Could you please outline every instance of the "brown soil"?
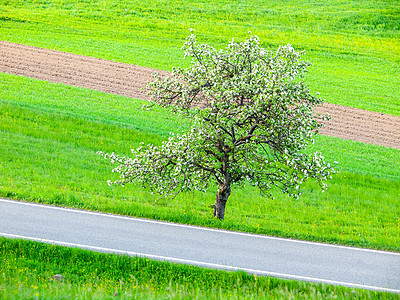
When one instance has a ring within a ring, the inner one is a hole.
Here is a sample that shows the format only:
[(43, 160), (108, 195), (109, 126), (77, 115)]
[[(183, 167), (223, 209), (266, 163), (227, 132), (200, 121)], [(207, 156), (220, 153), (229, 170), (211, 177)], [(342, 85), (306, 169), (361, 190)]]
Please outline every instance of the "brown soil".
[[(26, 76), (48, 81), (83, 87), (98, 90), (103, 92), (126, 96), (131, 98), (148, 99), (144, 89), (147, 82), (152, 80), (151, 74), (156, 71), (162, 75), (170, 74), (164, 71), (159, 71), (149, 68), (67, 53), (0, 41), (0, 72)], [(323, 134), (378, 145), (400, 149), (400, 117), (327, 103), (320, 107), (315, 112), (328, 113), (333, 117), (320, 132)]]

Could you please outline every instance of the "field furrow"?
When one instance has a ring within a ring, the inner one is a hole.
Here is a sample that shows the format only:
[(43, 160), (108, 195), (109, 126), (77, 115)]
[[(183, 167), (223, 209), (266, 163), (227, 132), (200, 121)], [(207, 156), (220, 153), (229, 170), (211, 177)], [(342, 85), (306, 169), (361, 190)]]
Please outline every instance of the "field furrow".
[[(116, 94), (132, 98), (148, 99), (145, 89), (146, 83), (152, 80), (152, 73), (156, 71), (165, 76), (170, 73), (163, 71), (159, 71), (149, 68), (74, 54), (28, 46), (2, 41), (0, 41), (0, 72), (31, 77), (38, 79), (97, 90), (107, 93)], [(316, 113), (329, 113), (333, 118), (321, 129), (321, 134), (378, 145), (400, 149), (400, 117), (343, 106), (329, 103), (325, 103), (322, 107), (316, 109)]]

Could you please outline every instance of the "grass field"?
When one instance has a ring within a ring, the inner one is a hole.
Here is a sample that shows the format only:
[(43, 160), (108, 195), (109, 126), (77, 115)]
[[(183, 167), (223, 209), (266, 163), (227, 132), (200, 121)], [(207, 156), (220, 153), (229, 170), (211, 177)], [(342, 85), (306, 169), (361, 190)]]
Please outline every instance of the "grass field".
[[(306, 283), (249, 275), (243, 272), (228, 272), (183, 265), (179, 265), (141, 258), (98, 253), (77, 249), (73, 249), (21, 240), (11, 240), (0, 237), (0, 298), (15, 299), (64, 299), (68, 298), (83, 299), (297, 299), (314, 298), (333, 299), (398, 299), (397, 295), (385, 293), (327, 285)], [(53, 278), (57, 274), (62, 275), (63, 279), (58, 281)]]
[(138, 186), (108, 187), (106, 180), (116, 178), (111, 172), (112, 165), (95, 154), (100, 150), (129, 155), (130, 149), (138, 146), (141, 142), (158, 144), (172, 132), (184, 130), (188, 125), (185, 121), (176, 119), (167, 112), (156, 108), (149, 111), (140, 109), (144, 102), (90, 90), (45, 82), (12, 75), (0, 74), (0, 196), (109, 212), (156, 219), (311, 240), (321, 241), (400, 251), (400, 208), (398, 204), (400, 185), (400, 150), (321, 136), (313, 147), (322, 151), (328, 161), (339, 161), (339, 172), (330, 183), (328, 191), (323, 194), (315, 183), (311, 182), (304, 187), (304, 196), (297, 201), (275, 192), (275, 200), (262, 198), (254, 188), (234, 189), (227, 206), (226, 220), (222, 222), (213, 219), (210, 205), (214, 203), (214, 189), (207, 193), (182, 194), (172, 201), (163, 198), (159, 199)]
[[(185, 130), (188, 125), (160, 109), (142, 110), (143, 102), (93, 91), (4, 74), (0, 74), (0, 196), (18, 199), (170, 221), (288, 237), (381, 249), (400, 251), (400, 150), (320, 136), (314, 148), (322, 151), (328, 161), (339, 161), (339, 173), (331, 180), (327, 193), (321, 193), (313, 181), (304, 186), (303, 197), (297, 201), (278, 194), (274, 200), (259, 197), (257, 191), (249, 187), (234, 190), (227, 206), (226, 219), (222, 222), (211, 218), (214, 190), (204, 194), (182, 194), (173, 201), (158, 199), (138, 186), (108, 187), (105, 180), (112, 178), (109, 164), (96, 154), (98, 150), (129, 154), (130, 149), (142, 142), (159, 144), (169, 133)], [(162, 0), (134, 1), (13, 0), (0, 2), (0, 40), (42, 47), (167, 70), (177, 65), (187, 66), (180, 49), (190, 28), (194, 28), (199, 40), (222, 48), (231, 38), (244, 39), (250, 30), (259, 36), (264, 46), (274, 48), (281, 44), (291, 43), (298, 49), (306, 49), (307, 57), (314, 65), (307, 76), (307, 82), (313, 91), (318, 91), (329, 102), (400, 116), (400, 11), (397, 1), (243, 1), (180, 1)], [(0, 239), (0, 297), (15, 298), (62, 298), (78, 294), (80, 298), (114, 298), (115, 291), (121, 299), (133, 295), (138, 298), (166, 298), (170, 294), (178, 298), (242, 298), (245, 294), (252, 298), (355, 298), (362, 299), (395, 297), (391, 295), (264, 278), (256, 279), (241, 273), (227, 273), (137, 259), (74, 250), (28, 242)], [(48, 279), (61, 271), (67, 279), (62, 284)], [(164, 277), (148, 278), (155, 269)]]
[(4, 1), (0, 4), (0, 39), (14, 42), (70, 52), (167, 70), (176, 65), (186, 65), (180, 48), (191, 27), (195, 29), (200, 41), (210, 43), (217, 47), (223, 47), (231, 38), (244, 39), (250, 30), (259, 36), (264, 46), (274, 48), (281, 44), (291, 43), (298, 49), (307, 50), (307, 59), (314, 63), (307, 80), (312, 90), (319, 91), (330, 102), (400, 116), (400, 97), (397, 84), (400, 80), (400, 11), (396, 1), (349, 1), (345, 0), (303, 1), (249, 1), (245, 0), (231, 1), (174, 1), (170, 0), (128, 1), (107, 0), (98, 2), (75, 0), (58, 1), (54, 0)]

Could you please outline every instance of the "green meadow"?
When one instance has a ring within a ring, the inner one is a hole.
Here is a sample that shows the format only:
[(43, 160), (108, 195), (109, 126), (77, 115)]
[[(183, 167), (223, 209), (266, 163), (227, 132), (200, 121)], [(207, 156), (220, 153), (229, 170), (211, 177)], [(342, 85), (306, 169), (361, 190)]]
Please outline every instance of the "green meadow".
[[(92, 252), (85, 250), (68, 248), (22, 240), (11, 240), (0, 237), (0, 299), (7, 299), (170, 299), (314, 299), (318, 298), (329, 299), (398, 299), (395, 294), (348, 288), (337, 286), (285, 280), (273, 278), (259, 277), (241, 272), (227, 272), (146, 259), (142, 258)], [(54, 275), (62, 275), (62, 280), (56, 280)]]
[(189, 125), (187, 120), (179, 120), (165, 110), (158, 108), (147, 110), (142, 108), (145, 102), (85, 89), (46, 82), (14, 75), (0, 74), (0, 195), (5, 197), (141, 217), (295, 238), (399, 251), (400, 239), (400, 208), (399, 204), (400, 178), (400, 150), (320, 136), (310, 150), (320, 150), (329, 162), (339, 161), (339, 171), (329, 183), (328, 191), (323, 193), (315, 182), (310, 181), (303, 188), (303, 195), (298, 201), (275, 192), (275, 199), (262, 198), (256, 189), (248, 187), (234, 189), (227, 205), (226, 219), (223, 223), (211, 217), (215, 194), (213, 189), (206, 193), (183, 193), (173, 200), (156, 196), (138, 186), (128, 185), (124, 187), (108, 186), (106, 180), (119, 178), (111, 172), (113, 165), (95, 153), (99, 150), (129, 155), (131, 149), (139, 146), (141, 142), (159, 144), (172, 132), (184, 131)]
[[(95, 153), (101, 151), (129, 155), (131, 149), (139, 146), (141, 142), (159, 144), (172, 132), (186, 131), (189, 121), (177, 118), (161, 108), (143, 109), (144, 101), (17, 76), (0, 73), (0, 196), (9, 198), (139, 217), (299, 239), (394, 251), (400, 251), (400, 150), (319, 135), (310, 151), (320, 150), (328, 161), (339, 161), (337, 171), (324, 194), (313, 180), (302, 186), (302, 197), (298, 201), (273, 191), (274, 199), (260, 197), (257, 189), (247, 186), (235, 188), (227, 204), (226, 218), (222, 222), (211, 217), (215, 194), (212, 189), (206, 193), (189, 193), (178, 195), (173, 201), (155, 196), (139, 186), (109, 187), (105, 181), (118, 178), (111, 171), (113, 166)], [(180, 49), (191, 27), (200, 40), (218, 48), (223, 47), (233, 38), (244, 41), (249, 31), (259, 36), (264, 47), (274, 49), (280, 45), (290, 43), (297, 49), (306, 51), (305, 58), (313, 63), (305, 80), (312, 90), (320, 93), (328, 102), (400, 116), (400, 10), (397, 1), (243, 1), (139, 1), (8, 0), (0, 2), (0, 40), (69, 52), (165, 70), (188, 65)], [(229, 273), (64, 248), (29, 242), (0, 239), (0, 298), (60, 298), (76, 295), (81, 298), (121, 298), (176, 298), (181, 299), (204, 298), (277, 298), (391, 298), (386, 294), (265, 278), (256, 279), (243, 273)], [(57, 272), (63, 272), (66, 278), (63, 284), (49, 279)], [(149, 276), (155, 271), (166, 278)], [(41, 257), (47, 257), (47, 265), (42, 264)], [(137, 268), (144, 268), (143, 276), (137, 272)], [(182, 279), (193, 278), (188, 284)]]
[(243, 40), (250, 32), (259, 36), (264, 46), (273, 49), (279, 45), (291, 43), (296, 49), (307, 51), (306, 58), (314, 64), (307, 79), (309, 85), (313, 90), (321, 92), (328, 102), (400, 116), (400, 94), (397, 89), (400, 78), (400, 9), (397, 1), (387, 0), (349, 1), (345, 0), (303, 1), (288, 0), (274, 1), (250, 1), (246, 0), (228, 1), (179, 1), (167, 0), (129, 1), (107, 0), (102, 1), (76, 0), (13, 0), (0, 3), (0, 40), (8, 41), (91, 56), (166, 70), (170, 70), (174, 66), (184, 66), (189, 63), (184, 60), (180, 49), (190, 28), (194, 28), (199, 41), (210, 43), (215, 47), (224, 47), (232, 38)]

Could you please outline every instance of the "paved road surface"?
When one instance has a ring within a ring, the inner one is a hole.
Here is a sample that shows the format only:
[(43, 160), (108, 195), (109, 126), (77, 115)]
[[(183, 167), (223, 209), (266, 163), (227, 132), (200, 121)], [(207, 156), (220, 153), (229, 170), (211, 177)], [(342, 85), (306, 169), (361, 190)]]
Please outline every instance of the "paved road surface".
[(68, 246), (74, 246), (99, 251), (141, 256), (163, 260), (229, 270), (241, 269), (247, 272), (284, 278), (327, 283), (400, 293), (400, 253), (396, 253), (330, 245), (218, 230), (126, 217), (40, 205), (22, 202), (0, 199), (0, 236), (36, 240)]

